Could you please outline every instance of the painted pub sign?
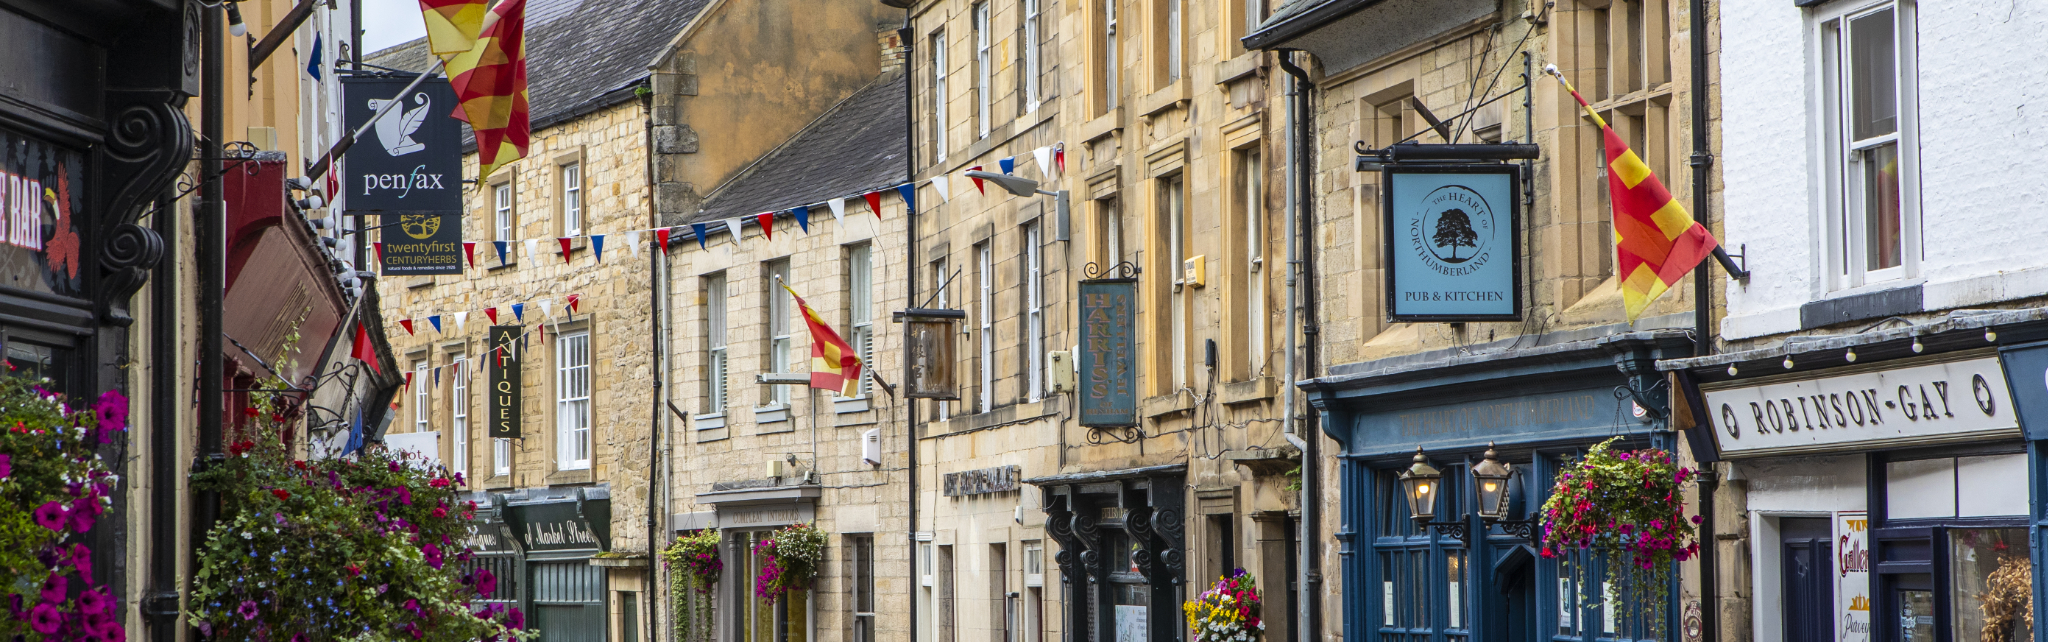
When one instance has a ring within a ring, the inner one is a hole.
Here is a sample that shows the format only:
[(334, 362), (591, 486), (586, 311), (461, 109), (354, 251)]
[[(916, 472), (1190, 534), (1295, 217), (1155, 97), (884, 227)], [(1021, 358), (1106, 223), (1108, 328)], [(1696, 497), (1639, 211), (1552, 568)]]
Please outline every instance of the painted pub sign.
[(1137, 279), (1086, 279), (1079, 283), (1081, 326), (1081, 343), (1078, 364), (1080, 371), (1080, 424), (1084, 426), (1121, 427), (1138, 425), (1138, 401), (1136, 385), (1137, 348), (1135, 339), (1137, 288)]
[(1388, 165), (1382, 171), (1387, 309), (1391, 320), (1405, 322), (1511, 321), (1520, 319), (1519, 259), (1520, 165), (1504, 164), (1444, 165)]
[(83, 154), (0, 128), (0, 287), (72, 297), (82, 297), (83, 241), (84, 227), (76, 220), (86, 201), (82, 188), (85, 165)]

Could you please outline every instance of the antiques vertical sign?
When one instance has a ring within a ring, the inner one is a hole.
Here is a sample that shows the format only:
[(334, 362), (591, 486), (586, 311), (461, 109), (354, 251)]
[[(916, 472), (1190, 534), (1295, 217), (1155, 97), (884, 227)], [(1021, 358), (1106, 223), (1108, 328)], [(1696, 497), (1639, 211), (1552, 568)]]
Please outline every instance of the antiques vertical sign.
[(392, 106), (371, 125), (370, 134), (348, 149), (343, 166), (343, 202), (350, 213), (382, 213), (378, 249), (381, 275), (437, 275), (462, 273), (462, 242), (461, 123), (449, 115), (458, 103), (446, 79), (430, 79), (406, 95), (398, 95), (411, 80), (404, 77), (356, 77), (344, 79), (345, 122), (351, 130), (360, 128), (388, 104)]
[(1520, 205), (1518, 194), (1521, 167), (1511, 164), (1406, 166), (1389, 164), (1382, 171), (1387, 309), (1393, 321), (1410, 322), (1512, 321), (1521, 319), (1519, 231)]
[(1083, 280), (1079, 283), (1081, 327), (1081, 348), (1078, 360), (1081, 393), (1080, 424), (1084, 426), (1122, 427), (1138, 425), (1135, 342), (1137, 281), (1133, 278)]
[(492, 438), (520, 438), (521, 377), (517, 345), (523, 330), (522, 326), (490, 326), (488, 334), (488, 347), (489, 401), (487, 405), (488, 436)]

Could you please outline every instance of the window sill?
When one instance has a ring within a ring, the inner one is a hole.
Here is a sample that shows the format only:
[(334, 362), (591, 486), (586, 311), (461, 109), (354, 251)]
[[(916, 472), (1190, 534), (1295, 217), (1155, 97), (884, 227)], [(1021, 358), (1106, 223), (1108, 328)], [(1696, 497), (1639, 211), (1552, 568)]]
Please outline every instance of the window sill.
[(1824, 299), (1807, 303), (1800, 307), (1800, 323), (1802, 330), (1841, 324), (1911, 314), (1923, 311), (1924, 305), (1923, 285), (1919, 283), (1893, 281), (1881, 284), (1876, 288), (1866, 287), (1832, 294)]
[(693, 415), (690, 422), (692, 427), (697, 430), (706, 430), (726, 427), (726, 416), (722, 413)]
[(1137, 112), (1149, 121), (1172, 109), (1186, 105), (1190, 101), (1189, 88), (1190, 82), (1175, 81), (1173, 84), (1140, 98), (1137, 102)]
[(1191, 396), (1178, 393), (1170, 394), (1143, 399), (1140, 403), (1141, 414), (1147, 418), (1156, 418), (1166, 415), (1191, 411), (1195, 405)]
[(784, 405), (758, 407), (753, 410), (756, 425), (762, 425), (786, 422), (790, 421), (790, 412), (788, 406)]
[(866, 396), (849, 398), (834, 398), (833, 407), (835, 414), (845, 414), (865, 412), (871, 409), (870, 397)]
[(417, 289), (431, 287), (436, 284), (433, 276), (415, 276), (413, 277), (407, 277), (405, 284), (406, 289)]
[(1222, 385), (1222, 402), (1227, 405), (1243, 404), (1270, 400), (1276, 395), (1277, 383), (1275, 377), (1265, 376), (1241, 382), (1227, 382)]
[(1099, 140), (1119, 133), (1124, 127), (1123, 115), (1125, 110), (1121, 106), (1090, 121), (1083, 126), (1082, 139), (1085, 144), (1092, 144)]
[(546, 485), (552, 486), (594, 483), (594, 474), (590, 468), (558, 471), (549, 475), (544, 481)]
[[(518, 259), (513, 256), (515, 250), (508, 248), (505, 260), (501, 263), (486, 266), (487, 271), (493, 272), (517, 267), (519, 263)], [(492, 251), (495, 252), (495, 247)]]
[(1226, 85), (1254, 75), (1263, 67), (1263, 56), (1261, 50), (1245, 52), (1234, 58), (1217, 63), (1217, 85)]

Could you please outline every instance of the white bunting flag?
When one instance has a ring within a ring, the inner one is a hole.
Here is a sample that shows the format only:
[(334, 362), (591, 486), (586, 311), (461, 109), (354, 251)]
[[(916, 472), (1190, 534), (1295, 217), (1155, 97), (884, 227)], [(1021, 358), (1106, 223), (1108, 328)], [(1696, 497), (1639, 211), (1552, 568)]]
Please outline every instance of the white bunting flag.
[(724, 221), (736, 245), (741, 241), (742, 233), (742, 220), (738, 218), (734, 218)]
[(948, 187), (948, 178), (944, 175), (939, 175), (931, 178), (931, 183), (942, 200), (942, 202), (950, 202), (950, 195)]
[(1050, 145), (1033, 150), (1034, 159), (1039, 167), (1042, 175), (1048, 178), (1052, 177), (1056, 170), (1052, 162), (1052, 155), (1053, 151)]
[(547, 319), (551, 321), (555, 318), (552, 311), (553, 302), (549, 299), (540, 299), (540, 305)]
[(640, 236), (640, 232), (636, 230), (627, 232), (627, 241), (632, 252), (633, 258), (637, 260), (640, 255), (640, 248), (639, 244)]
[(537, 264), (536, 256), (537, 248), (537, 239), (526, 239), (524, 242), (524, 247), (526, 258), (530, 265)]
[(464, 330), (468, 313), (467, 311), (455, 312), (454, 317), (459, 332)]
[(839, 221), (843, 218), (846, 202), (846, 198), (835, 198), (828, 201), (828, 205), (834, 217), (835, 221)]

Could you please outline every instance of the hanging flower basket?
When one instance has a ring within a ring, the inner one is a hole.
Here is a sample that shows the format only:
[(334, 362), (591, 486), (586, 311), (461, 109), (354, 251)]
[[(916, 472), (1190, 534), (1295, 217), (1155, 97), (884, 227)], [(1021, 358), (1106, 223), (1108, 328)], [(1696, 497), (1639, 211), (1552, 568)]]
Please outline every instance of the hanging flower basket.
[(1702, 518), (1685, 514), (1683, 488), (1697, 472), (1676, 463), (1672, 454), (1660, 449), (1618, 451), (1610, 448), (1619, 438), (1612, 438), (1591, 448), (1582, 459), (1565, 464), (1542, 511), (1543, 557), (1564, 557), (1575, 549), (1588, 549), (1605, 557), (1607, 599), (1646, 617), (1653, 639), (1661, 634), (1662, 613), (1673, 563), (1687, 560), (1698, 553), (1695, 526)]
[(756, 596), (765, 600), (779, 599), (792, 591), (805, 589), (818, 573), (826, 542), (826, 535), (811, 524), (799, 523), (785, 527), (755, 545), (754, 553), (762, 557), (762, 567), (756, 578)]
[(250, 437), (230, 445), (226, 461), (193, 477), (194, 487), (220, 493), (222, 516), (202, 544), (194, 587), (187, 604), (188, 616), (203, 635), (213, 639), (288, 642), (358, 639), (464, 642), (533, 638), (520, 609), (477, 603), (495, 593), (499, 579), (487, 569), (464, 570), (473, 553), (462, 543), (477, 506), (460, 498), (463, 476), (427, 466), (416, 456), (371, 445), (352, 455), (336, 459), (296, 460), (281, 439), (282, 427), (265, 400), (250, 409)]
[(0, 573), (5, 573), (7, 616), (0, 619), (0, 639), (28, 641), (85, 639), (119, 641), (126, 639), (119, 612), (105, 587), (92, 582), (91, 550), (82, 541), (109, 506), (118, 478), (96, 451), (126, 429), (129, 401), (118, 391), (109, 391), (88, 407), (73, 408), (64, 398), (41, 387), (45, 382), (0, 373)]
[(1251, 642), (1261, 639), (1266, 628), (1261, 618), (1262, 600), (1254, 577), (1241, 569), (1234, 569), (1232, 573), (1221, 578), (1195, 600), (1184, 603), (1183, 608), (1194, 642)]
[(712, 594), (724, 566), (719, 554), (721, 537), (716, 529), (707, 529), (679, 536), (662, 554), (663, 563), (670, 573), (676, 636), (677, 640), (708, 640), (713, 633), (714, 615), (709, 600), (700, 598)]

